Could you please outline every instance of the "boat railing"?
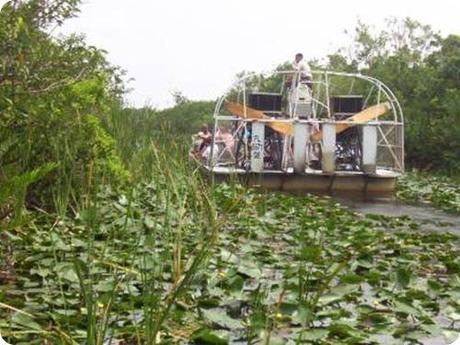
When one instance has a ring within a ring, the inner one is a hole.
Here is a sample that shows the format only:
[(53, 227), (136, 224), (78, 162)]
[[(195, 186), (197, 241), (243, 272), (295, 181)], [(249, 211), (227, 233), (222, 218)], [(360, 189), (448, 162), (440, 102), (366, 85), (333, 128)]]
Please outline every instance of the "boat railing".
[[(393, 92), (383, 83), (375, 78), (359, 74), (325, 71), (314, 71), (312, 83), (311, 112), (307, 118), (301, 118), (291, 109), (279, 114), (267, 112), (263, 118), (254, 119), (247, 116), (248, 106), (248, 94), (258, 87), (250, 84), (254, 81), (254, 75), (247, 75), (242, 78), (217, 102), (214, 115), (215, 123), (214, 130), (215, 134), (210, 156), (206, 164), (211, 169), (224, 166), (230, 169), (243, 170), (247, 172), (261, 173), (265, 171), (275, 171), (284, 173), (295, 172), (300, 173), (309, 172), (329, 174), (345, 171), (350, 171), (356, 173), (377, 174), (382, 171), (400, 173), (404, 171), (404, 123), (402, 109)], [(346, 119), (338, 119), (330, 102), (331, 97), (337, 93), (354, 94), (354, 85), (362, 96), (364, 110), (374, 104), (388, 104), (387, 113), (383, 116), (360, 122), (351, 123)], [(283, 86), (287, 76), (291, 76), (292, 83), (297, 84), (299, 75), (296, 71), (276, 71), (273, 75), (281, 75), (281, 89), (278, 94), (283, 94)], [(242, 105), (243, 113), (236, 116), (226, 109), (226, 104), (229, 100)], [(232, 140), (219, 141), (219, 133), (222, 128), (231, 135)], [(273, 128), (280, 125), (290, 128), (289, 135), (277, 133)], [(343, 93), (345, 84), (343, 80), (351, 81), (351, 86)], [(339, 89), (335, 83), (336, 78), (340, 78)], [(258, 91), (261, 95), (266, 90)], [(340, 130), (345, 126), (346, 130)]]

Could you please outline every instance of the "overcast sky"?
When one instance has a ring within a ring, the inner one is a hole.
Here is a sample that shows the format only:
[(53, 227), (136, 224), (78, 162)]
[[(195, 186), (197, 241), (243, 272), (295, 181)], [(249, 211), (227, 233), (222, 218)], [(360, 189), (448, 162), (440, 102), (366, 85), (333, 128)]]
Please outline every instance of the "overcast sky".
[(148, 105), (159, 107), (172, 105), (171, 90), (180, 90), (190, 99), (215, 99), (230, 85), (236, 73), (245, 70), (265, 71), (274, 68), (277, 64), (291, 59), (296, 52), (303, 52), (307, 58), (320, 58), (349, 42), (343, 30), (353, 29), (359, 17), (363, 22), (381, 27), (387, 17), (394, 16), (402, 18), (408, 16), (432, 27), (444, 34), (460, 34), (460, 0), (415, 1), (393, 0), (376, 1), (368, 0), (283, 0), (123, 0), (83, 0), (80, 16), (67, 22), (61, 30), (66, 33), (73, 32), (85, 33), (89, 43), (107, 51), (109, 60), (125, 69), (134, 80), (129, 85), (134, 89), (127, 98), (128, 102), (137, 106)]

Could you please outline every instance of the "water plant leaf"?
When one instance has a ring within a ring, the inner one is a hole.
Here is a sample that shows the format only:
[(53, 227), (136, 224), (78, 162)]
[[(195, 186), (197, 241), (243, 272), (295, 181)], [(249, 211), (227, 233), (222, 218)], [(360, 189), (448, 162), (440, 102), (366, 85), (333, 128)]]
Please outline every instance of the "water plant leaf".
[(41, 326), (35, 321), (34, 322), (33, 318), (25, 314), (20, 312), (15, 312), (11, 318), (11, 321), (15, 324), (19, 325), (26, 329), (41, 330), (42, 330)]
[(410, 315), (416, 316), (420, 316), (421, 312), (417, 309), (410, 305), (406, 303), (402, 302), (396, 300), (395, 302), (394, 300), (394, 311), (397, 312)]
[(396, 286), (400, 289), (402, 289), (408, 286), (410, 282), (411, 278), (411, 274), (410, 271), (403, 269), (398, 269), (396, 272)]
[(329, 333), (329, 330), (325, 329), (317, 328), (313, 328), (315, 329), (310, 329), (302, 331), (301, 335), (301, 339), (304, 341), (314, 341), (326, 338)]
[(58, 273), (58, 274), (61, 278), (71, 282), (75, 283), (79, 282), (78, 276), (72, 263), (63, 263), (58, 265), (57, 265), (56, 269)]
[(202, 311), (204, 318), (213, 324), (221, 328), (232, 330), (242, 328), (242, 324), (240, 320), (234, 319), (227, 315), (226, 311), (224, 309), (217, 308), (211, 309), (206, 310), (206, 309)]
[(225, 345), (229, 343), (229, 333), (224, 330), (214, 330), (204, 327), (199, 329), (192, 334), (191, 338), (194, 342), (198, 344), (221, 345)]

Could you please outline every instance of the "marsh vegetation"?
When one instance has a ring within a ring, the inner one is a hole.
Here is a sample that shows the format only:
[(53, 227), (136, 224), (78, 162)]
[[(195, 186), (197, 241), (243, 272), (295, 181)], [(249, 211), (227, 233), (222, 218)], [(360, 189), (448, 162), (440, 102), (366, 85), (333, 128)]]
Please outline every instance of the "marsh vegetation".
[[(191, 132), (210, 119), (214, 102), (193, 102), (178, 94), (174, 108), (164, 110), (127, 108), (123, 103), (124, 87), (121, 70), (111, 65), (99, 49), (88, 46), (81, 36), (54, 38), (49, 29), (77, 13), (79, 1), (43, 1), (10, 1), (0, 11), (0, 334), (12, 344), (364, 344), (377, 343), (416, 344), (435, 340), (442, 344), (460, 334), (460, 239), (449, 231), (450, 224), (435, 224), (435, 231), (423, 231), (417, 218), (355, 213), (328, 197), (287, 195), (249, 190), (236, 183), (219, 185), (203, 179), (196, 167), (185, 159)], [(398, 93), (408, 120), (408, 162), (423, 172), (407, 174), (400, 182), (398, 198), (410, 203), (424, 202), (456, 215), (460, 212), (459, 164), (459, 72), (460, 40), (459, 36), (439, 37), (427, 26), (409, 20), (392, 23), (406, 29), (397, 46), (390, 31), (374, 37), (365, 24), (357, 25), (354, 59), (349, 60), (339, 52), (329, 57), (328, 67), (348, 71), (359, 70), (387, 81)]]

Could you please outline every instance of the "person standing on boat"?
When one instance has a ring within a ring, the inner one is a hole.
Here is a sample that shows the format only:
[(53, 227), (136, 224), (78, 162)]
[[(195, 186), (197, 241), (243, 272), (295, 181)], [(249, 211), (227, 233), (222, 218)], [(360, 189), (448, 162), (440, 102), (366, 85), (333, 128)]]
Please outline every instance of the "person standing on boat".
[(294, 61), (292, 64), (292, 66), (298, 73), (299, 82), (302, 83), (306, 84), (311, 90), (312, 88), (312, 74), (311, 69), (308, 63), (305, 61), (302, 53), (297, 53), (295, 57)]

